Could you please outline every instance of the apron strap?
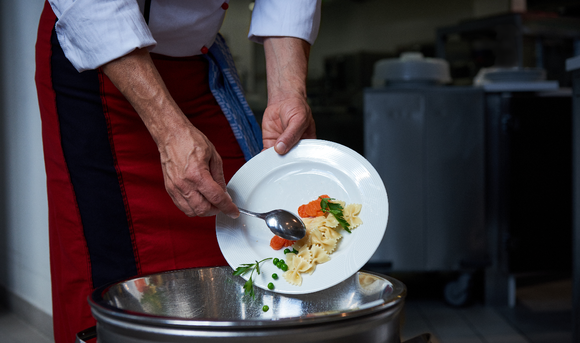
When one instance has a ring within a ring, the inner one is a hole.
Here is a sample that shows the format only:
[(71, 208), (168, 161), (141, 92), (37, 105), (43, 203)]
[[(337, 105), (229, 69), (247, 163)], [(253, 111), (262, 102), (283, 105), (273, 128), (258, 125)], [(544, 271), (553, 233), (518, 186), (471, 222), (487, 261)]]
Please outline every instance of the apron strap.
[(145, 3), (144, 14), (144, 18), (147, 24), (149, 24), (150, 9), (151, 5), (151, 0), (146, 0)]

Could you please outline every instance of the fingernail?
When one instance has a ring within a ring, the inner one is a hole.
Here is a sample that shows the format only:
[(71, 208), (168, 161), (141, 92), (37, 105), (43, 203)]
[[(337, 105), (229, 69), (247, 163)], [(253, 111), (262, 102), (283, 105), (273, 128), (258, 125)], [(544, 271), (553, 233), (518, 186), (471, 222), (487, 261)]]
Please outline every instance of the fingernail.
[(237, 219), (240, 215), (239, 211), (237, 214), (228, 214), (229, 217), (233, 219)]
[(286, 151), (286, 145), (282, 142), (277, 142), (275, 150), (280, 154), (284, 154)]

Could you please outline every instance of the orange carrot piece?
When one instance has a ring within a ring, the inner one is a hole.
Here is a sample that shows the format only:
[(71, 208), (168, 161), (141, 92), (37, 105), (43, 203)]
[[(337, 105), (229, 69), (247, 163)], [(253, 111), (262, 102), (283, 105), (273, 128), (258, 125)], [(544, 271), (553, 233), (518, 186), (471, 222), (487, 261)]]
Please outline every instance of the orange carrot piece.
[(298, 213), (301, 218), (323, 216), (324, 214), (321, 209), (321, 198), (329, 198), (329, 196), (327, 195), (321, 195), (316, 199), (306, 204), (301, 205), (298, 209)]
[(287, 240), (278, 236), (273, 236), (270, 242), (270, 246), (275, 250), (279, 250), (283, 248), (283, 247), (287, 247), (293, 245), (295, 241)]

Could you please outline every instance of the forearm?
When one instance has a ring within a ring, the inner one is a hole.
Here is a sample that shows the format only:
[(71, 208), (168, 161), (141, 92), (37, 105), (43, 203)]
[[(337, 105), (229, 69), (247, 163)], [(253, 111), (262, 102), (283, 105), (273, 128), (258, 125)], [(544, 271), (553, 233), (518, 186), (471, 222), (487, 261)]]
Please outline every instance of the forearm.
[(146, 49), (137, 49), (129, 54), (108, 63), (102, 67), (103, 71), (132, 105), (143, 121), (158, 146), (166, 143), (184, 125), (190, 125), (190, 123), (182, 112), (169, 93), (150, 56)]
[(132, 105), (143, 121), (156, 143), (159, 150), (161, 163), (166, 189), (176, 205), (188, 216), (211, 216), (221, 211), (236, 218), (239, 214), (226, 191), (226, 185), (223, 174), (222, 161), (214, 146), (201, 131), (194, 127), (178, 106), (169, 93), (151, 58), (146, 50), (136, 50), (129, 54), (103, 66), (103, 71)]
[(301, 39), (290, 37), (269, 37), (264, 40), (264, 47), (266, 59), (268, 94), (268, 104), (274, 103), (290, 96), (297, 96), (306, 98), (306, 84), (310, 47), (309, 43)]
[(264, 40), (264, 46), (266, 57), (268, 92), (268, 105), (264, 113), (262, 124), (262, 129), (264, 148), (274, 147), (279, 154), (284, 154), (297, 144), (299, 140), (307, 138), (311, 139), (316, 138), (315, 123), (307, 99), (306, 84), (310, 46), (308, 42), (297, 38), (285, 37), (269, 37)]

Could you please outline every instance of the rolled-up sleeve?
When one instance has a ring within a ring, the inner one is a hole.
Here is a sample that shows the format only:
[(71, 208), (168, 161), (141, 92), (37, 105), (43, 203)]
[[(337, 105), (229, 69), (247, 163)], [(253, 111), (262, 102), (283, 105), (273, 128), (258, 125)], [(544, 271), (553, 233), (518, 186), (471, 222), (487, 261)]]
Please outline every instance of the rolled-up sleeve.
[(259, 43), (263, 43), (263, 38), (271, 36), (282, 36), (300, 38), (312, 44), (316, 39), (319, 30), (321, 14), (321, 0), (256, 0), (254, 6), (248, 38), (252, 41)]
[(59, 42), (67, 58), (79, 72), (87, 70), (95, 69), (138, 48), (151, 48), (155, 46), (156, 42), (153, 38), (136, 1), (132, 0), (77, 0), (62, 8), (64, 2), (60, 3), (60, 8), (54, 8), (58, 3), (51, 3), (57, 15), (56, 31)]

